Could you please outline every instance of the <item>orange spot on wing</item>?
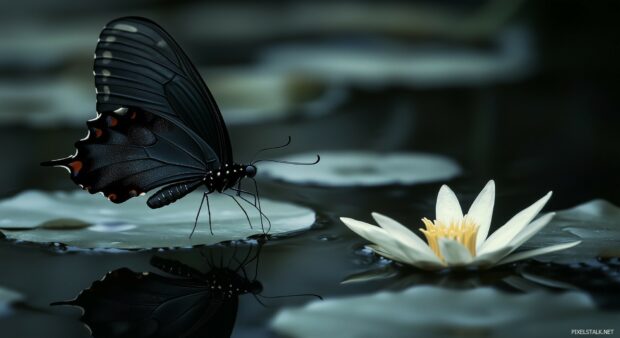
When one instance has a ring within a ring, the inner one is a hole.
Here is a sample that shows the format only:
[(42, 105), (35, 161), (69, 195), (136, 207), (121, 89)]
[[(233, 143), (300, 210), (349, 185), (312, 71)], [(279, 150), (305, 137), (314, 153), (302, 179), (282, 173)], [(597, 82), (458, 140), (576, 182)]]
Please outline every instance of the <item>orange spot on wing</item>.
[(107, 196), (110, 201), (112, 201), (116, 200), (117, 196), (116, 194), (112, 193)]
[(109, 120), (109, 125), (112, 127), (116, 126), (117, 124), (118, 126), (118, 119), (114, 117), (110, 117)]
[(81, 169), (83, 168), (83, 164), (82, 161), (77, 160), (79, 161), (74, 161), (68, 164), (68, 165), (70, 168), (72, 173), (74, 174), (78, 174)]
[(101, 129), (97, 128), (94, 129), (95, 135), (95, 137), (98, 138), (102, 136), (103, 132)]
[(134, 111), (134, 113), (133, 111), (130, 117), (131, 120), (132, 118), (132, 120), (136, 118), (137, 114), (138, 113)]

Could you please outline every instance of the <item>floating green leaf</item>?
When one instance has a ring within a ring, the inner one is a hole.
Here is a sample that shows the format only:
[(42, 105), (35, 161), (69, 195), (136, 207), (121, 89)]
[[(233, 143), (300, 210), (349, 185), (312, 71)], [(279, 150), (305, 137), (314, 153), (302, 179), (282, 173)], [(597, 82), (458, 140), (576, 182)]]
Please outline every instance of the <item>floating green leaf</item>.
[(427, 286), (421, 286), (394, 293), (384, 292), (368, 295), (322, 301), (315, 301), (301, 308), (281, 310), (270, 324), (276, 331), (289, 337), (331, 337), (350, 338), (373, 337), (456, 337), (553, 337), (570, 335), (571, 329), (590, 328), (613, 328), (617, 326), (618, 313), (598, 311), (590, 297), (584, 293), (572, 292), (561, 294), (538, 292), (527, 294), (507, 294), (491, 288), (481, 288), (464, 291)]
[[(317, 164), (312, 166), (299, 166), (295, 170), (273, 163), (261, 164), (260, 172), (272, 178), (299, 184), (310, 184), (324, 186), (374, 186), (397, 185), (410, 185), (448, 180), (457, 176), (461, 173), (460, 167), (451, 159), (438, 155), (415, 153), (379, 153), (356, 151), (319, 151), (322, 160)], [(312, 161), (317, 153), (308, 153), (287, 157), (282, 160), (290, 161)]]
[(524, 249), (542, 247), (548, 245), (577, 240), (582, 240), (581, 244), (569, 250), (561, 251), (535, 258), (542, 261), (566, 262), (565, 263), (586, 261), (595, 257), (620, 257), (620, 208), (604, 200), (596, 199), (570, 209), (559, 211), (551, 222), (541, 231), (524, 245)]
[[(243, 239), (253, 235), (262, 233), (259, 213), (252, 205), (242, 202), (254, 228), (250, 228), (244, 213), (230, 197), (216, 193), (209, 197), (213, 234), (210, 233), (207, 210), (204, 206), (195, 234), (189, 239), (202, 194), (193, 193), (169, 206), (159, 209), (149, 209), (143, 198), (138, 198), (116, 205), (99, 196), (92, 196), (82, 191), (49, 193), (37, 191), (26, 191), (10, 199), (0, 202), (0, 229), (10, 239), (45, 243), (56, 242), (80, 248), (115, 248), (128, 249), (162, 247), (184, 247), (202, 244), (210, 245), (223, 241)], [(272, 201), (263, 198), (261, 202), (263, 213), (270, 218), (272, 225), (269, 234), (280, 234), (305, 229), (314, 223), (315, 215), (312, 210), (287, 203)]]
[(5, 316), (10, 313), (10, 305), (15, 302), (22, 300), (23, 296), (19, 293), (15, 291), (8, 289), (0, 287), (0, 317)]

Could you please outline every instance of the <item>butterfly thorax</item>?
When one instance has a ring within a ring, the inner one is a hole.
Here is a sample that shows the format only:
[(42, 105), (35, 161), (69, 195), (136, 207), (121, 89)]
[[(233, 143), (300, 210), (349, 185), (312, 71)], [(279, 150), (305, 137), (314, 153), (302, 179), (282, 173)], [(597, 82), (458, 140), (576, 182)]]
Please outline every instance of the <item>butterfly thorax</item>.
[(241, 179), (245, 177), (253, 177), (255, 172), (248, 168), (255, 168), (251, 165), (239, 164), (224, 164), (224, 165), (216, 169), (211, 170), (206, 173), (203, 179), (203, 181), (209, 192), (217, 191), (218, 192), (222, 192), (232, 187)]

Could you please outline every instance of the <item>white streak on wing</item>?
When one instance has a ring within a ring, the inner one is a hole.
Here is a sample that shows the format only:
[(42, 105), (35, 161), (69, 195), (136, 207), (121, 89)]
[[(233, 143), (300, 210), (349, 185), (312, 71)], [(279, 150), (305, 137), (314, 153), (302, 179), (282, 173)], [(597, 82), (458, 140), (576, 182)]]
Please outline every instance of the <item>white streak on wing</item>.
[(120, 107), (122, 108), (119, 108), (113, 111), (117, 114), (120, 115), (124, 115), (128, 112), (128, 108), (124, 107)]
[(114, 29), (120, 30), (133, 33), (138, 32), (138, 31), (137, 27), (127, 24), (121, 23), (119, 23), (113, 26)]

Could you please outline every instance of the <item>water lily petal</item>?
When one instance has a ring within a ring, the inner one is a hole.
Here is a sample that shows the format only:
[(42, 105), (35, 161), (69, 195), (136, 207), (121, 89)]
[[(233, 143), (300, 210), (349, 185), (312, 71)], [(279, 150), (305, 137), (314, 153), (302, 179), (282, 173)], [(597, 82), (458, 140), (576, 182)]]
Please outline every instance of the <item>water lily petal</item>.
[(493, 251), (503, 246), (507, 246), (531, 221), (540, 211), (551, 197), (552, 192), (550, 192), (527, 208), (523, 210), (511, 218), (507, 223), (492, 234), (482, 245), (478, 253), (483, 254), (490, 251)]
[(447, 265), (452, 266), (459, 266), (466, 265), (472, 262), (472, 257), (468, 249), (458, 242), (454, 240), (451, 240), (443, 238), (439, 240), (439, 247), (442, 255)]
[(373, 243), (378, 245), (382, 250), (397, 260), (405, 263), (409, 260), (409, 256), (404, 253), (398, 245), (397, 247), (398, 240), (392, 238), (388, 232), (381, 228), (370, 224), (353, 219), (344, 217), (340, 217), (341, 221), (354, 232), (360, 236)]
[(448, 225), (455, 221), (460, 221), (463, 217), (462, 211), (458, 199), (454, 193), (447, 185), (443, 185), (440, 189), (438, 195), (436, 205), (436, 219), (443, 223), (444, 225)]
[(434, 253), (430, 256), (424, 254), (419, 251), (411, 250), (410, 247), (399, 241), (397, 241), (396, 245), (408, 258), (408, 263), (417, 267), (428, 270), (433, 270), (443, 268), (446, 266)]
[(497, 265), (504, 264), (537, 256), (553, 252), (567, 249), (575, 246), (581, 243), (581, 241), (576, 241), (574, 242), (564, 243), (550, 246), (531, 250), (520, 252), (509, 256), (500, 261)]
[(489, 267), (495, 264), (507, 255), (511, 253), (516, 248), (510, 247), (503, 247), (496, 250), (485, 253), (481, 255), (474, 257), (473, 265), (483, 267)]
[[(360, 236), (371, 242), (378, 244), (384, 248), (388, 248), (394, 245), (390, 244), (395, 241), (389, 234), (388, 232), (381, 228), (377, 226), (353, 219), (345, 217), (341, 217), (340, 220), (350, 229)], [(384, 246), (382, 243), (389, 244)]]
[(392, 218), (386, 216), (373, 211), (372, 216), (379, 225), (393, 236), (409, 246), (429, 256), (436, 257), (434, 253), (430, 248), (427, 243), (406, 227)]
[(495, 181), (490, 180), (476, 198), (472, 204), (467, 214), (467, 217), (479, 226), (476, 241), (476, 247), (479, 249), (487, 237), (492, 219), (495, 197)]
[(403, 263), (408, 263), (409, 260), (403, 253), (399, 252), (392, 253), (385, 250), (381, 247), (379, 245), (373, 244), (368, 244), (370, 245), (366, 245), (366, 246), (377, 254), (384, 257), (394, 261), (397, 261)]
[(509, 245), (514, 248), (513, 250), (518, 248), (546, 226), (552, 219), (556, 213), (552, 212), (544, 215), (540, 217), (531, 223), (516, 236), (512, 240)]
[(398, 252), (392, 252), (384, 250), (383, 248), (377, 245), (371, 245), (367, 245), (371, 250), (384, 257), (401, 263), (417, 267), (426, 270), (435, 270), (439, 269), (444, 268), (443, 264), (438, 258), (434, 260), (428, 260), (422, 257), (418, 257), (415, 252), (409, 251), (404, 251), (405, 247), (400, 244), (398, 244), (402, 246)]

